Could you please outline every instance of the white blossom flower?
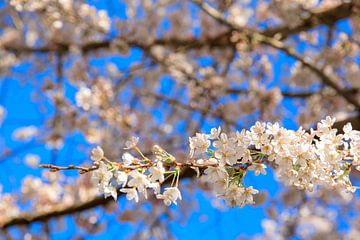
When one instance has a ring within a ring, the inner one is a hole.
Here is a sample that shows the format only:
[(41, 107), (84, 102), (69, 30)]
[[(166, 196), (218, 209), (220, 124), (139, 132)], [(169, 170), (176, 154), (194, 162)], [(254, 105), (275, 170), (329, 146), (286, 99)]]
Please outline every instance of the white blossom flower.
[(324, 134), (326, 134), (330, 132), (331, 128), (335, 122), (337, 120), (334, 118), (329, 117), (331, 116), (327, 116), (326, 119), (321, 120), (321, 122), (317, 124), (317, 128), (316, 135), (320, 137)]
[(211, 131), (209, 138), (210, 136), (210, 139), (215, 139), (219, 138), (219, 136), (221, 132), (221, 128), (220, 126), (216, 129), (217, 128), (212, 128)]
[(236, 131), (235, 135), (237, 142), (237, 146), (241, 147), (242, 148), (247, 148), (251, 142), (251, 140), (249, 132), (244, 129), (240, 132)]
[(177, 199), (182, 200), (182, 198), (181, 193), (177, 187), (169, 187), (164, 189), (166, 190), (162, 193), (164, 194), (158, 194), (156, 197), (159, 199), (163, 199), (165, 205), (170, 206), (172, 202), (173, 203), (176, 205), (177, 205)]
[(198, 134), (197, 132), (195, 137), (189, 137), (189, 141), (191, 152), (190, 150), (190, 155), (192, 158), (196, 150), (200, 151), (200, 153), (205, 153), (208, 149), (210, 145), (210, 140), (208, 139), (208, 135), (199, 133)]
[(155, 191), (154, 192), (155, 195), (160, 194), (161, 186), (160, 188), (160, 183), (158, 182), (152, 182), (149, 184), (149, 188), (151, 188)]
[(104, 193), (104, 197), (107, 198), (108, 196), (112, 196), (115, 201), (117, 200), (117, 191), (115, 187), (110, 185), (106, 186), (105, 186), (103, 190)]
[(271, 154), (273, 150), (273, 146), (269, 143), (265, 143), (267, 144), (263, 144), (261, 147), (261, 152), (266, 155), (270, 155)]
[(251, 186), (247, 188), (243, 188), (243, 196), (242, 196), (244, 200), (244, 204), (254, 204), (253, 198), (253, 194), (254, 195), (259, 193), (259, 191), (255, 189)]
[(149, 185), (150, 183), (146, 176), (147, 175), (145, 175), (141, 173), (136, 170), (134, 170), (130, 172), (130, 176), (132, 177), (128, 182), (128, 186), (130, 187), (134, 187), (138, 189), (139, 191), (140, 192), (144, 194), (146, 198), (146, 189)]
[(205, 174), (203, 177), (204, 180), (210, 182), (215, 182), (221, 180), (226, 179), (229, 177), (228, 173), (224, 167), (215, 167), (209, 166), (211, 167), (207, 167), (204, 172)]
[(96, 147), (91, 150), (91, 154), (90, 158), (94, 161), (97, 162), (101, 161), (104, 157), (104, 153), (103, 149), (99, 146)]
[(151, 182), (154, 182), (158, 180), (161, 184), (164, 180), (164, 178), (165, 170), (163, 166), (162, 162), (157, 162), (156, 166), (149, 167), (150, 177)]
[(249, 149), (245, 149), (240, 153), (241, 163), (244, 164), (245, 164), (249, 162), (252, 162), (252, 158), (251, 153)]
[(226, 204), (230, 205), (231, 207), (235, 207), (235, 205), (242, 207), (244, 206), (243, 194), (244, 188), (233, 184), (231, 184), (226, 190), (224, 197)]
[(116, 182), (120, 185), (125, 186), (127, 182), (128, 178), (128, 177), (127, 173), (126, 173), (122, 171), (116, 171), (114, 174), (115, 179), (116, 177)]
[(260, 123), (262, 122), (257, 121), (254, 126), (253, 125), (250, 129), (250, 131), (256, 134), (263, 134), (265, 131), (266, 124), (264, 123)]
[(126, 199), (130, 201), (131, 200), (135, 200), (133, 201), (138, 202), (139, 200), (138, 192), (137, 192), (136, 188), (124, 188), (120, 189), (121, 192), (126, 193)]
[(254, 171), (255, 176), (261, 175), (260, 174), (260, 173), (264, 175), (266, 175), (266, 171), (265, 169), (267, 168), (265, 164), (254, 163), (248, 167), (248, 170), (250, 170)]
[(277, 134), (278, 134), (280, 130), (280, 126), (279, 123), (273, 123), (275, 124), (269, 123), (267, 123), (266, 129), (266, 133), (270, 135), (277, 136)]
[(216, 148), (221, 148), (225, 147), (231, 148), (235, 148), (235, 144), (237, 140), (237, 139), (232, 137), (228, 137), (227, 134), (221, 132), (219, 140), (215, 141), (214, 140), (213, 146)]
[(352, 139), (350, 140), (354, 141), (359, 140), (360, 138), (360, 132), (358, 131), (354, 131), (350, 122), (345, 125), (344, 124), (343, 131), (344, 133), (343, 138), (346, 140)]
[(132, 164), (135, 159), (135, 157), (131, 154), (127, 152), (125, 152), (122, 156), (123, 164), (127, 166)]
[(236, 164), (238, 159), (238, 155), (236, 151), (236, 149), (229, 145), (224, 145), (220, 148), (216, 149), (215, 154), (214, 154), (216, 158), (220, 160), (223, 164), (228, 163), (226, 164), (232, 165)]
[(221, 196), (224, 195), (228, 187), (229, 183), (229, 179), (227, 178), (223, 179), (219, 179), (218, 181), (212, 183), (212, 186), (214, 191), (217, 196)]
[(104, 189), (105, 186), (109, 185), (110, 182), (113, 176), (112, 172), (108, 170), (108, 168), (106, 164), (102, 162), (100, 162), (99, 167), (98, 169), (92, 172), (92, 178), (91, 176), (92, 181), (100, 187), (100, 189)]
[(324, 127), (331, 128), (336, 121), (336, 118), (332, 118), (329, 116), (328, 115), (325, 119), (321, 120), (321, 124), (323, 128)]

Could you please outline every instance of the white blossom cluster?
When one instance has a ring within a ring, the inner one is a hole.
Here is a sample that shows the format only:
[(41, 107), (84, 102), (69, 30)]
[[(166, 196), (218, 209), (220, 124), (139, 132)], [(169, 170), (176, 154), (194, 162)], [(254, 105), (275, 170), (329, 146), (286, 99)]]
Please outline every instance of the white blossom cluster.
[[(251, 186), (247, 187), (243, 186), (243, 179), (248, 171), (254, 171), (255, 176), (266, 173), (266, 163), (275, 168), (277, 178), (288, 185), (292, 185), (298, 188), (313, 191), (315, 187), (323, 185), (337, 189), (354, 192), (356, 188), (351, 185), (349, 177), (351, 166), (359, 166), (360, 144), (360, 132), (352, 129), (350, 122), (343, 128), (344, 134), (337, 134), (337, 129), (331, 129), (336, 119), (328, 117), (317, 124), (317, 130), (312, 129), (308, 132), (300, 128), (296, 131), (283, 128), (278, 124), (256, 122), (249, 131), (245, 130), (228, 134), (222, 132), (220, 127), (212, 129), (210, 134), (197, 133), (194, 137), (189, 137), (190, 153), (190, 160), (185, 163), (177, 163), (175, 158), (157, 145), (153, 151), (156, 157), (154, 161), (144, 156), (137, 146), (139, 139), (134, 137), (126, 143), (126, 149), (134, 149), (140, 154), (141, 160), (126, 152), (123, 156), (123, 162), (117, 163), (107, 160), (102, 149), (98, 147), (92, 150), (91, 159), (97, 163), (99, 167), (93, 174), (93, 178), (98, 185), (99, 189), (106, 197), (112, 195), (116, 200), (118, 192), (126, 193), (127, 200), (139, 201), (139, 194), (147, 199), (147, 189), (152, 189), (158, 199), (163, 199), (166, 205), (175, 204), (177, 199), (181, 199), (181, 194), (177, 187), (181, 168), (190, 167), (197, 171), (198, 176), (203, 169), (203, 180), (211, 184), (217, 197), (224, 198), (228, 205), (242, 207), (247, 204), (254, 204), (253, 195), (259, 192)], [(161, 185), (165, 179), (172, 176), (173, 180), (171, 186), (161, 194)]]
[[(126, 150), (134, 149), (141, 155), (142, 159), (138, 159), (128, 152), (124, 152), (121, 163), (117, 163), (107, 160), (102, 149), (99, 147), (94, 148), (91, 152), (91, 159), (96, 162), (99, 166), (97, 170), (93, 172), (92, 179), (97, 186), (100, 192), (104, 194), (105, 198), (111, 196), (116, 200), (119, 192), (126, 194), (126, 199), (138, 202), (140, 197), (148, 198), (147, 190), (151, 188), (158, 199), (162, 199), (167, 206), (171, 205), (171, 203), (177, 204), (177, 200), (182, 198), (181, 194), (178, 188), (179, 177), (179, 173), (177, 169), (173, 170), (166, 170), (162, 163), (170, 159), (170, 155), (166, 156), (161, 156), (158, 154), (159, 158), (155, 161), (152, 161), (143, 155), (139, 148), (137, 146), (138, 138), (134, 137), (126, 142)], [(167, 187), (161, 194), (161, 185), (165, 180), (165, 175), (169, 175), (167, 177), (173, 177), (173, 181), (171, 187)], [(154, 146), (154, 153), (162, 150), (159, 146)]]
[[(80, 178), (74, 181), (74, 179), (58, 173), (48, 172), (44, 172), (42, 178), (28, 175), (23, 179), (21, 187), (21, 198), (23, 202), (29, 202), (31, 208), (34, 212), (41, 213), (49, 211), (57, 206), (70, 206), (76, 203), (86, 202), (96, 196), (97, 188), (91, 182), (89, 178)], [(0, 203), (3, 201), (0, 198)]]
[[(344, 134), (337, 134), (337, 129), (331, 129), (336, 119), (329, 117), (317, 124), (317, 130), (311, 129), (308, 133), (300, 127), (297, 131), (284, 129), (277, 124), (256, 122), (248, 131), (244, 130), (230, 134), (220, 133), (220, 129), (212, 129), (211, 134), (198, 134), (190, 140), (191, 155), (197, 155), (198, 161), (211, 161), (218, 165), (216, 170), (218, 178), (213, 174), (208, 174), (207, 180), (214, 183), (215, 189), (218, 194), (226, 193), (228, 188), (233, 185), (227, 183), (229, 176), (229, 166), (234, 166), (241, 165), (245, 170), (255, 170), (255, 174), (265, 173), (264, 167), (264, 163), (274, 163), (278, 179), (287, 184), (311, 191), (318, 185), (325, 185), (353, 192), (356, 189), (352, 185), (349, 178), (350, 168), (359, 164), (360, 144), (360, 132), (353, 130), (349, 122), (343, 129)], [(222, 187), (218, 188), (219, 182), (223, 179), (227, 180), (221, 184)]]
[[(59, 209), (66, 208), (75, 204), (80, 204), (88, 201), (96, 197), (98, 191), (95, 185), (91, 184), (90, 177), (84, 176), (85, 177), (75, 179), (70, 177), (66, 177), (60, 173), (50, 172), (46, 171), (39, 177), (28, 175), (22, 180), (20, 191), (19, 193), (2, 192), (2, 187), (0, 184), (0, 225), (4, 224), (13, 218), (28, 216), (30, 212), (36, 215), (50, 212), (54, 209)], [(31, 156), (35, 157), (36, 155)]]

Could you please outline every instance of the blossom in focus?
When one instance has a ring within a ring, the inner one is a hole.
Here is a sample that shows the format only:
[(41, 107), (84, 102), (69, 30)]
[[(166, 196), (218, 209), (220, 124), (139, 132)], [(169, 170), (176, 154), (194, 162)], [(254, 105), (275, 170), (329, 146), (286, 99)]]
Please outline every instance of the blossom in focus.
[(103, 190), (104, 196), (106, 199), (108, 196), (112, 196), (115, 201), (117, 200), (117, 191), (115, 187), (110, 185), (106, 186), (105, 186)]
[(129, 153), (127, 152), (125, 152), (122, 156), (122, 160), (124, 161), (122, 161), (124, 165), (130, 165), (135, 159), (135, 157)]
[(232, 207), (235, 207), (236, 205), (240, 207), (243, 207), (244, 205), (243, 196), (244, 188), (233, 184), (229, 186), (229, 187), (226, 191), (224, 196), (225, 200), (226, 203)]
[(136, 188), (122, 188), (120, 191), (124, 193), (126, 193), (126, 199), (129, 200), (134, 200), (136, 202), (140, 201), (139, 200), (138, 192), (137, 192)]
[(221, 132), (221, 128), (220, 126), (217, 128), (212, 128), (209, 136), (211, 140), (212, 139), (216, 139), (220, 137), (219, 136)]
[(128, 177), (127, 173), (126, 173), (122, 171), (117, 171), (114, 173), (114, 177), (115, 177), (117, 182), (120, 186), (121, 183), (124, 187), (126, 185), (128, 178)]
[(197, 132), (195, 137), (190, 137), (189, 140), (190, 151), (190, 156), (193, 156), (196, 150), (200, 151), (200, 153), (205, 153), (209, 147), (210, 145), (210, 141), (208, 135), (199, 133), (198, 134)]
[(146, 196), (146, 189), (149, 185), (150, 183), (146, 176), (147, 175), (145, 175), (141, 173), (136, 170), (134, 170), (130, 172), (131, 179), (128, 182), (128, 186), (130, 187), (134, 187)]
[(149, 169), (151, 176), (151, 181), (154, 182), (158, 180), (161, 184), (164, 180), (164, 178), (165, 170), (163, 166), (162, 162), (158, 162), (155, 166), (150, 167)]
[(261, 175), (260, 174), (260, 173), (264, 175), (266, 175), (266, 171), (265, 169), (267, 168), (265, 164), (253, 163), (252, 165), (248, 167), (248, 170), (250, 170), (254, 171), (255, 176)]
[(204, 172), (205, 174), (203, 177), (204, 180), (211, 182), (215, 182), (223, 179), (227, 179), (229, 176), (225, 168), (223, 167), (213, 167), (209, 166), (211, 167), (206, 168)]
[(253, 198), (253, 194), (254, 195), (259, 193), (259, 191), (255, 189), (251, 186), (250, 186), (246, 188), (243, 188), (243, 197), (242, 195), (244, 203), (245, 204), (254, 204)]
[(98, 169), (92, 172), (92, 176), (91, 178), (94, 183), (98, 185), (101, 191), (103, 191), (104, 188), (109, 185), (111, 180), (113, 176), (113, 173), (110, 171), (108, 171), (108, 167), (107, 166), (104, 162), (100, 162), (99, 167)]
[(182, 198), (181, 193), (177, 187), (169, 187), (164, 189), (166, 190), (162, 193), (164, 194), (158, 194), (156, 197), (159, 199), (163, 199), (165, 205), (170, 206), (172, 202), (173, 203), (176, 205), (177, 205), (177, 199), (182, 200)]

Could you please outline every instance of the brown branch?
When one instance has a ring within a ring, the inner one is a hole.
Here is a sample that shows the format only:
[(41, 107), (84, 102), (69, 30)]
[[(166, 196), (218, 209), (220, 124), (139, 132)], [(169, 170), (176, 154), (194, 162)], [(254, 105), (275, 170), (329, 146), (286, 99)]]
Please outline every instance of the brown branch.
[(332, 8), (324, 10), (315, 10), (310, 13), (310, 16), (302, 20), (301, 24), (294, 27), (290, 27), (287, 25), (276, 27), (269, 29), (263, 31), (262, 34), (266, 36), (271, 37), (280, 36), (280, 39), (284, 39), (292, 35), (305, 31), (312, 29), (321, 25), (333, 26), (337, 21), (348, 18), (354, 13), (354, 8), (360, 5), (358, 0), (353, 0), (351, 1), (342, 3)]
[(90, 209), (99, 206), (105, 206), (113, 200), (110, 198), (105, 199), (103, 196), (99, 196), (83, 203), (76, 204), (72, 206), (68, 206), (60, 208), (60, 207), (50, 212), (38, 214), (26, 214), (13, 218), (1, 225), (1, 229), (5, 229), (13, 226), (22, 225), (28, 225), (35, 222), (43, 222), (47, 221), (52, 218), (62, 217), (63, 216), (72, 214)]
[[(280, 36), (280, 39), (284, 39), (292, 35), (298, 34), (298, 33), (312, 29), (321, 25), (326, 25), (330, 26), (333, 25), (340, 20), (351, 17), (354, 13), (354, 8), (359, 4), (358, 0), (354, 0), (344, 3), (332, 8), (324, 10), (316, 10), (311, 13), (309, 17), (303, 19), (302, 23), (293, 28), (286, 25), (267, 29), (261, 32), (264, 36), (271, 37)], [(216, 36), (203, 39), (192, 37), (186, 39), (173, 37), (163, 38), (159, 38), (152, 41), (150, 45), (158, 45), (165, 46), (176, 49), (181, 47), (183, 49), (200, 49), (205, 47), (216, 48), (230, 47), (234, 44), (230, 42), (231, 32), (227, 31)], [(41, 47), (19, 46), (20, 45), (12, 46), (2, 46), (3, 49), (19, 54), (24, 53), (46, 53), (60, 51), (67, 54), (70, 50), (70, 44), (56, 44)], [(112, 43), (120, 39), (130, 46), (144, 48), (144, 44), (142, 44), (133, 40), (128, 40), (118, 37), (111, 40), (94, 41), (83, 44), (79, 47), (82, 53), (87, 53), (102, 49), (109, 49)]]
[[(281, 93), (283, 97), (290, 98), (307, 98), (312, 96), (316, 94), (321, 94), (321, 90), (319, 91), (294, 92), (288, 91), (282, 91)], [(248, 94), (249, 92), (249, 90), (245, 89), (228, 88), (227, 90), (226, 88), (226, 93), (231, 94)], [(345, 89), (347, 90), (343, 90), (348, 94), (355, 94), (359, 92), (359, 90), (357, 89)]]
[[(105, 206), (109, 204), (114, 201), (112, 198), (104, 198), (104, 196), (98, 196), (88, 201), (70, 206), (60, 207), (50, 212), (38, 214), (26, 214), (11, 219), (0, 226), (3, 230), (13, 226), (23, 225), (27, 225), (31, 224), (35, 222), (45, 222), (51, 219), (65, 216), (84, 211), (100, 206)], [(189, 168), (185, 168), (180, 175), (182, 179), (195, 177), (196, 173), (193, 169)], [(119, 197), (124, 194), (118, 191)], [(169, 180), (164, 183), (169, 184)]]
[[(105, 206), (114, 200), (111, 198), (104, 198), (104, 196), (98, 196), (88, 201), (70, 206), (61, 207), (57, 208), (50, 212), (38, 214), (24, 214), (18, 217), (13, 218), (6, 222), (0, 225), (0, 229), (4, 230), (8, 228), (13, 226), (24, 225), (28, 225), (35, 222), (46, 222), (51, 219), (64, 216), (91, 209), (100, 206)], [(205, 167), (212, 166), (217, 166), (217, 163), (211, 164), (211, 163), (206, 165), (194, 163), (195, 162), (173, 162), (172, 164), (175, 166), (180, 167), (181, 171), (180, 176), (181, 179), (192, 178), (196, 177), (198, 173), (203, 171)], [(61, 167), (47, 164), (49, 165), (40, 165), (43, 167), (53, 169), (56, 171), (73, 169), (91, 171), (92, 168), (76, 166), (71, 165), (67, 167)], [(245, 170), (252, 164), (248, 163), (243, 166), (236, 166), (240, 169)], [(166, 185), (170, 183), (172, 179), (168, 178), (170, 179), (165, 180), (163, 184)], [(118, 196), (122, 196), (124, 193), (117, 191)], [(199, 172), (192, 168), (198, 168)]]
[(46, 168), (50, 170), (51, 172), (55, 172), (65, 170), (79, 170), (79, 173), (82, 174), (92, 171), (93, 171), (99, 168), (99, 166), (98, 165), (94, 165), (90, 167), (86, 167), (80, 166), (70, 165), (65, 167), (61, 166), (57, 166), (52, 164), (42, 164), (38, 166), (41, 168)]

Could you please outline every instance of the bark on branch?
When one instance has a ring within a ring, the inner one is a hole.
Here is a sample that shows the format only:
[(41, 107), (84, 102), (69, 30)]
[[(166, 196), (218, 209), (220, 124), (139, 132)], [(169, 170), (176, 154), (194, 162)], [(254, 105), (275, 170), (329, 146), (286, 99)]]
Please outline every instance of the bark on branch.
[[(45, 222), (51, 219), (65, 216), (84, 211), (100, 206), (105, 206), (109, 204), (114, 201), (112, 198), (104, 198), (104, 196), (97, 196), (91, 200), (71, 206), (67, 206), (62, 208), (57, 208), (50, 212), (37, 214), (27, 214), (11, 219), (0, 226), (2, 230), (15, 226), (23, 225), (27, 225), (31, 224), (35, 222)], [(181, 179), (196, 177), (196, 173), (193, 169), (189, 168), (185, 168), (180, 175)], [(118, 190), (118, 196), (122, 196), (124, 194)], [(170, 180), (164, 182), (164, 184), (168, 184)]]

